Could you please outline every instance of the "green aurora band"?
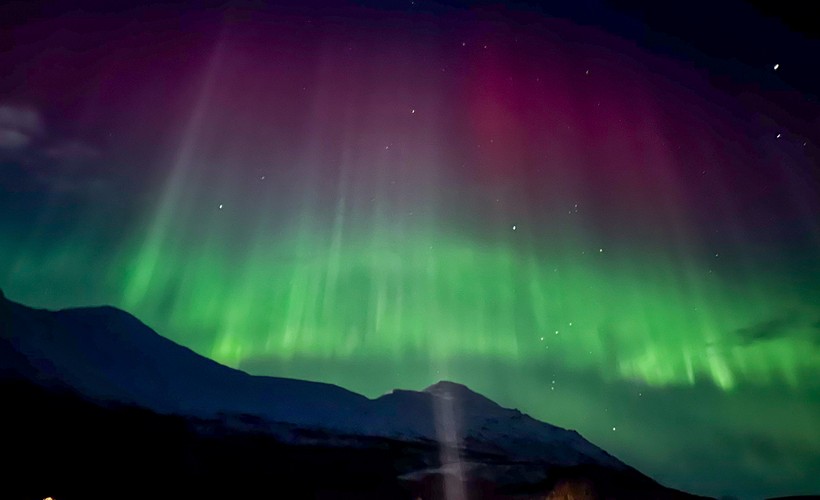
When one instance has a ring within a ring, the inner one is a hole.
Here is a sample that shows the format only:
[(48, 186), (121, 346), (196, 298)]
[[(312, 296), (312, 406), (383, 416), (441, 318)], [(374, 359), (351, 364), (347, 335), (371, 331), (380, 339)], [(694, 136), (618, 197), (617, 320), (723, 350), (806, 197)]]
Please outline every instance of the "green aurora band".
[[(614, 260), (602, 249), (577, 250), (573, 256), (540, 252), (537, 256), (503, 244), (482, 247), (444, 235), (424, 234), (408, 236), (409, 244), (392, 242), (392, 231), (386, 227), (363, 243), (304, 236), (276, 247), (262, 240), (257, 249), (232, 262), (218, 245), (193, 255), (182, 249), (142, 252), (131, 263), (121, 304), (128, 310), (141, 311), (151, 324), (162, 324), (160, 331), (192, 333), (179, 337), (220, 362), (239, 367), (245, 357), (261, 355), (286, 360), (302, 352), (319, 358), (354, 357), (402, 360), (402, 356), (428, 355), (431, 368), (439, 369), (449, 356), (476, 355), (520, 361), (535, 360), (584, 369), (599, 368), (604, 376), (641, 380), (651, 385), (694, 384), (697, 378), (705, 378), (727, 391), (740, 381), (764, 383), (780, 380), (793, 386), (818, 366), (818, 353), (813, 344), (810, 303), (776, 283), (758, 282), (752, 289), (722, 282), (707, 271), (691, 272), (661, 258)], [(767, 321), (785, 309), (797, 311), (786, 327), (788, 335), (776, 340), (738, 345), (732, 333)], [(168, 256), (162, 259), (150, 259), (153, 252)], [(154, 290), (174, 290), (169, 297)]]

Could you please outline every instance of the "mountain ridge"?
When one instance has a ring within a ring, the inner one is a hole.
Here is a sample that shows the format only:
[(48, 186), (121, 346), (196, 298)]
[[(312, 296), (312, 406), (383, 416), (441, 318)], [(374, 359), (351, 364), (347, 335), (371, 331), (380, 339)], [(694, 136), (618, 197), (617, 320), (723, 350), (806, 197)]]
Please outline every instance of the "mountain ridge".
[[(630, 477), (643, 487), (661, 487), (575, 432), (536, 420), (518, 410), (505, 408), (462, 384), (442, 380), (420, 391), (396, 390), (372, 400), (332, 384), (274, 377), (255, 376), (219, 364), (158, 334), (133, 315), (109, 306), (50, 311), (30, 308), (6, 299), (0, 290), (0, 360), (12, 360), (0, 374), (6, 379), (15, 377), (44, 388), (68, 388), (94, 402), (131, 405), (166, 415), (179, 415), (196, 422), (210, 434), (261, 433), (286, 444), (339, 447), (369, 447), (375, 442), (403, 443), (399, 448), (424, 449), (425, 460), (406, 470), (401, 466), (395, 477), (418, 484), (439, 480), (457, 470), (473, 478), (488, 484), (505, 485), (512, 480), (536, 484), (550, 479), (550, 471), (591, 467), (608, 475)], [(453, 467), (463, 462), (472, 466)]]

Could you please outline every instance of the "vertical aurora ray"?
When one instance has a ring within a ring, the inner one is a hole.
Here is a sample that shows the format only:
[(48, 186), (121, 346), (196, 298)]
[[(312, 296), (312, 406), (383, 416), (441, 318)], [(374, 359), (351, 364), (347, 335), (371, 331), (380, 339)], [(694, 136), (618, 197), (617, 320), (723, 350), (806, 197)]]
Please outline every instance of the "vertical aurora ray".
[(179, 149), (174, 158), (171, 172), (152, 223), (146, 232), (145, 241), (139, 251), (139, 267), (131, 271), (132, 277), (125, 286), (123, 301), (127, 304), (133, 304), (141, 300), (151, 289), (162, 288), (166, 283), (152, 283), (153, 280), (162, 279), (168, 276), (168, 272), (159, 268), (160, 255), (178, 233), (170, 224), (182, 209), (180, 205), (183, 197), (182, 191), (190, 180), (190, 171), (193, 167), (193, 153), (198, 146), (196, 141), (206, 114), (210, 96), (213, 90), (214, 77), (219, 65), (219, 52), (218, 47), (211, 58), (205, 73), (201, 90), (190, 118), (183, 132)]
[[(795, 294), (777, 273), (754, 274), (761, 263), (742, 249), (754, 236), (743, 231), (740, 213), (713, 231), (729, 227), (728, 239), (715, 238), (698, 218), (704, 201), (724, 218), (732, 214), (730, 187), (721, 185), (722, 172), (752, 158), (723, 154), (720, 134), (739, 135), (724, 125), (682, 149), (675, 133), (701, 117), (667, 118), (679, 108), (657, 98), (676, 89), (662, 82), (634, 84), (615, 98), (612, 80), (633, 81), (640, 68), (596, 67), (598, 83), (577, 64), (520, 59), (505, 64), (508, 47), (464, 49), (474, 61), (461, 65), (418, 41), (412, 49), (390, 39), (378, 48), (316, 46), (313, 57), (282, 70), (253, 69), (259, 62), (242, 53), (244, 40), (225, 43), (223, 65), (211, 65), (162, 197), (142, 243), (124, 254), (124, 296), (116, 301), (219, 361), (237, 366), (250, 357), (290, 358), (308, 355), (323, 358), (420, 356), (429, 358), (431, 370), (440, 370), (448, 357), (470, 355), (560, 363), (579, 369), (601, 370), (603, 376), (641, 380), (651, 385), (692, 384), (703, 378), (727, 390), (741, 381), (797, 383), (818, 361), (810, 330), (816, 306)], [(255, 112), (251, 100), (265, 97), (264, 81), (279, 89), (285, 77), (303, 80), (305, 115), (290, 144), (279, 141), (273, 147), (240, 133), (276, 125), (277, 117)], [(777, 351), (733, 337), (736, 332), (773, 320), (786, 309), (795, 317)], [(415, 50), (433, 55), (433, 70), (420, 75), (406, 54)], [(717, 180), (704, 186), (693, 172), (713, 171)], [(246, 100), (232, 96), (240, 84), (251, 86)], [(257, 160), (236, 160), (262, 148)], [(231, 127), (219, 125), (230, 114)]]

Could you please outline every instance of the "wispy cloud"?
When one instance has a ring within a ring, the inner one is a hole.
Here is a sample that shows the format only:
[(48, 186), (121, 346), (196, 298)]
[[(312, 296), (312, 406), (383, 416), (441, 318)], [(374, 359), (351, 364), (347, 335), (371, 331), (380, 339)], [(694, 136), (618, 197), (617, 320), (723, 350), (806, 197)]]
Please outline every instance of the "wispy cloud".
[(736, 329), (733, 333), (740, 343), (746, 345), (789, 337), (794, 338), (801, 338), (820, 345), (820, 320), (815, 319), (818, 311), (809, 311), (802, 313), (795, 311), (789, 311), (770, 319)]
[(30, 104), (0, 104), (0, 157), (12, 160), (11, 164), (18, 166), (19, 174), (36, 183), (51, 192), (68, 193), (82, 193), (104, 189), (109, 182), (105, 167), (100, 161), (103, 155), (98, 148), (78, 138), (71, 138), (48, 132), (42, 113)]
[(788, 335), (798, 323), (797, 317), (784, 315), (779, 317), (774, 318), (744, 327), (735, 330), (735, 335), (744, 343), (751, 343), (779, 338)]
[(24, 148), (32, 144), (38, 136), (42, 135), (44, 131), (44, 127), (42, 118), (39, 112), (33, 108), (25, 106), (5, 104), (0, 104), (0, 148), (14, 150)]

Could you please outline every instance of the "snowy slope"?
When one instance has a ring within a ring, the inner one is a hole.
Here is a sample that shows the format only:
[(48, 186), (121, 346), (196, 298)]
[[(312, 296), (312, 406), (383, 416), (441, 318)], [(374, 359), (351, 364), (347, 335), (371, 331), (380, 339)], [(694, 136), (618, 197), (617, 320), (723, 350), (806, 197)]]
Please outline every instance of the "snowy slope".
[(456, 448), (468, 447), (473, 450), (502, 454), (524, 460), (534, 460), (559, 466), (594, 464), (617, 468), (626, 467), (623, 463), (589, 442), (576, 432), (557, 427), (534, 419), (518, 410), (505, 408), (463, 385), (446, 381), (442, 381), (427, 388), (422, 392), (398, 390), (374, 400), (374, 405), (369, 411), (376, 415), (375, 422), (386, 426), (381, 432), (411, 436), (433, 437), (439, 442), (447, 443)]
[(629, 468), (576, 433), (538, 421), (514, 409), (506, 409), (460, 384), (440, 382), (420, 392), (399, 390), (372, 400), (334, 385), (282, 378), (252, 376), (216, 363), (159, 335), (131, 315), (111, 307), (73, 309), (53, 312), (33, 309), (6, 300), (0, 296), (0, 377), (23, 377), (42, 385), (66, 385), (93, 399), (132, 403), (161, 412), (206, 417), (222, 414), (252, 414), (272, 422), (287, 423), (300, 428), (321, 429), (347, 435), (386, 437), (440, 443), (455, 450), (466, 449), (515, 459), (561, 466), (587, 464), (619, 469)]
[[(3, 342), (0, 346), (13, 349), (18, 358), (22, 356), (30, 365), (23, 375), (40, 383), (66, 385), (91, 398), (137, 404), (165, 413), (211, 416), (220, 412), (256, 414), (271, 420), (310, 425), (349, 426), (368, 401), (365, 397), (333, 385), (273, 377), (255, 377), (219, 364), (160, 336), (131, 315), (111, 307), (75, 309), (54, 312), (31, 309), (5, 300), (0, 307), (0, 338)], [(328, 422), (328, 415), (334, 415), (333, 421)]]

